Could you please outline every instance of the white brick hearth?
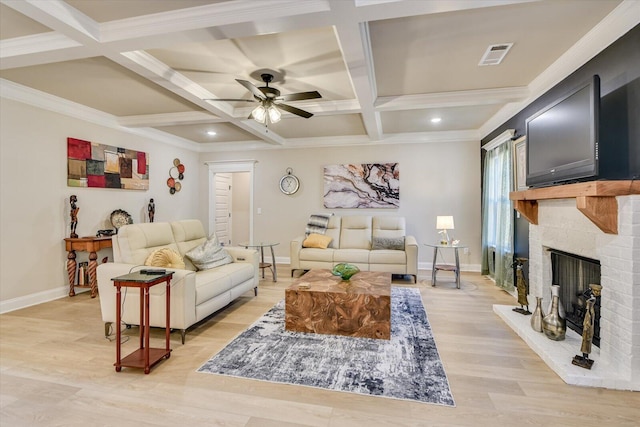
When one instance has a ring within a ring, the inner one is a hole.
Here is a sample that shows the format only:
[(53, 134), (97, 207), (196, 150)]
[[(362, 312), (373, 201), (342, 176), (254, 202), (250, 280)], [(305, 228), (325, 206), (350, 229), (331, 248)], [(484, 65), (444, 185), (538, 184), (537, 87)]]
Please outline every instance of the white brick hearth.
[(571, 330), (567, 330), (567, 339), (563, 342), (555, 342), (530, 327), (530, 316), (523, 316), (512, 311), (512, 306), (494, 306), (494, 311), (524, 339), (527, 343), (566, 383), (627, 390), (640, 390), (640, 195), (616, 197), (618, 205), (618, 234), (605, 234), (577, 209), (575, 199), (538, 200), (538, 225), (529, 225), (529, 263), (530, 309), (535, 308), (535, 296), (542, 296), (545, 310), (550, 300), (551, 272), (551, 257), (547, 249), (551, 248), (597, 260), (601, 262), (601, 283), (602, 287), (600, 330), (600, 349), (594, 346), (590, 357), (596, 360), (591, 371), (572, 365), (571, 358), (580, 352), (581, 337)]

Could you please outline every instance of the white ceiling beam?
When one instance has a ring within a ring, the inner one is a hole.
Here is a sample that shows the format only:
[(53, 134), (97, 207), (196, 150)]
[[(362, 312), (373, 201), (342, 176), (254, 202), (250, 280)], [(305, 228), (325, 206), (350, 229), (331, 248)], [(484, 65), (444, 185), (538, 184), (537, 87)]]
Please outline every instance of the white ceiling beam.
[(371, 140), (376, 141), (382, 139), (382, 127), (379, 113), (374, 110), (374, 102), (377, 96), (373, 62), (367, 23), (361, 24), (348, 17), (354, 16), (354, 5), (350, 2), (338, 0), (332, 0), (331, 4), (336, 24), (335, 29), (340, 48), (351, 79), (353, 89), (360, 106), (363, 123), (368, 136)]
[[(356, 114), (361, 112), (360, 105), (358, 101), (354, 99), (352, 100), (326, 101), (297, 101), (295, 105), (296, 107), (309, 112), (317, 116), (324, 116), (351, 113)], [(236, 107), (233, 112), (234, 117), (241, 118), (239, 117), (246, 118), (251, 112), (255, 108), (255, 104), (248, 104), (251, 106), (245, 107)], [(290, 116), (297, 117), (295, 115), (282, 111), (283, 117), (288, 115)]]
[(528, 87), (510, 87), (508, 88), (485, 89), (462, 91), (444, 92), (423, 94), (379, 97), (376, 101), (375, 106), (377, 111), (390, 111), (435, 108), (501, 104), (520, 101), (528, 97), (529, 93)]

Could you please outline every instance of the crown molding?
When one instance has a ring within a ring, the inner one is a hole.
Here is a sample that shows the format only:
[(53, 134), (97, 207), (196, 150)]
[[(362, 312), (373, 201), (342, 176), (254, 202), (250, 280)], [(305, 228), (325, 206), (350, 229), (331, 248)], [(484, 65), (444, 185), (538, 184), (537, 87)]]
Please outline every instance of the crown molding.
[(484, 137), (521, 111), (532, 102), (598, 54), (640, 23), (640, 1), (634, 0), (625, 0), (577, 42), (564, 54), (529, 84), (529, 96), (523, 101), (507, 105), (500, 110), (480, 127), (480, 132)]
[(494, 149), (503, 144), (511, 140), (515, 134), (515, 129), (508, 129), (499, 135), (483, 146), (482, 147), (485, 151), (489, 151)]
[(222, 123), (226, 121), (208, 112), (196, 111), (188, 111), (190, 112), (166, 113), (118, 117), (118, 122), (121, 126), (132, 127), (144, 127), (167, 126), (206, 123)]

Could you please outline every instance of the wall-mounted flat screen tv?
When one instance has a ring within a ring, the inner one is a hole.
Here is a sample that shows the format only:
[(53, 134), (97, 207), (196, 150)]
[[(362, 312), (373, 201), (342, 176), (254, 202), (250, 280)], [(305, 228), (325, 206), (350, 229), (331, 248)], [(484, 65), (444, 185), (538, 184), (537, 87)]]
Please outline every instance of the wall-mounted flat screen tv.
[(528, 186), (539, 187), (597, 178), (599, 167), (599, 152), (600, 78), (596, 75), (529, 117), (526, 121), (527, 151), (527, 175), (526, 182)]

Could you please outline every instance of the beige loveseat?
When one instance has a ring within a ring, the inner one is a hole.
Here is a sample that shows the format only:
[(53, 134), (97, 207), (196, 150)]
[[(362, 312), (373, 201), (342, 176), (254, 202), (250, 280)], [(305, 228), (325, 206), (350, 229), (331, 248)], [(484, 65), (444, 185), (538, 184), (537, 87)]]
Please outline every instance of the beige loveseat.
[[(252, 289), (257, 296), (258, 276), (258, 254), (255, 250), (233, 247), (225, 247), (226, 251), (234, 258), (232, 263), (209, 269), (199, 271), (184, 254), (208, 240), (200, 220), (186, 220), (169, 223), (165, 222), (124, 225), (113, 238), (113, 248), (114, 262), (98, 265), (97, 277), (102, 316), (105, 326), (105, 335), (107, 335), (111, 324), (116, 321), (115, 300), (115, 288), (112, 278), (142, 269), (146, 260), (156, 249), (170, 248), (182, 255), (186, 269), (166, 268), (175, 272), (171, 282), (170, 301), (170, 328), (181, 330), (182, 343), (184, 344), (186, 329), (227, 305), (235, 299)], [(150, 289), (150, 327), (165, 327), (165, 286), (157, 285)], [(122, 323), (139, 325), (139, 290), (127, 287), (127, 293), (123, 297)]]
[[(324, 235), (333, 238), (326, 249), (320, 248), (302, 247), (306, 236), (302, 235), (290, 242), (291, 276), (297, 270), (324, 269), (331, 269), (339, 263), (350, 263), (355, 265), (363, 271), (380, 271), (403, 275), (411, 275), (417, 281), (418, 247), (415, 237), (406, 235), (404, 217), (388, 216), (340, 216), (332, 215), (329, 221)], [(404, 247), (391, 249), (385, 248), (385, 241), (401, 241)]]

